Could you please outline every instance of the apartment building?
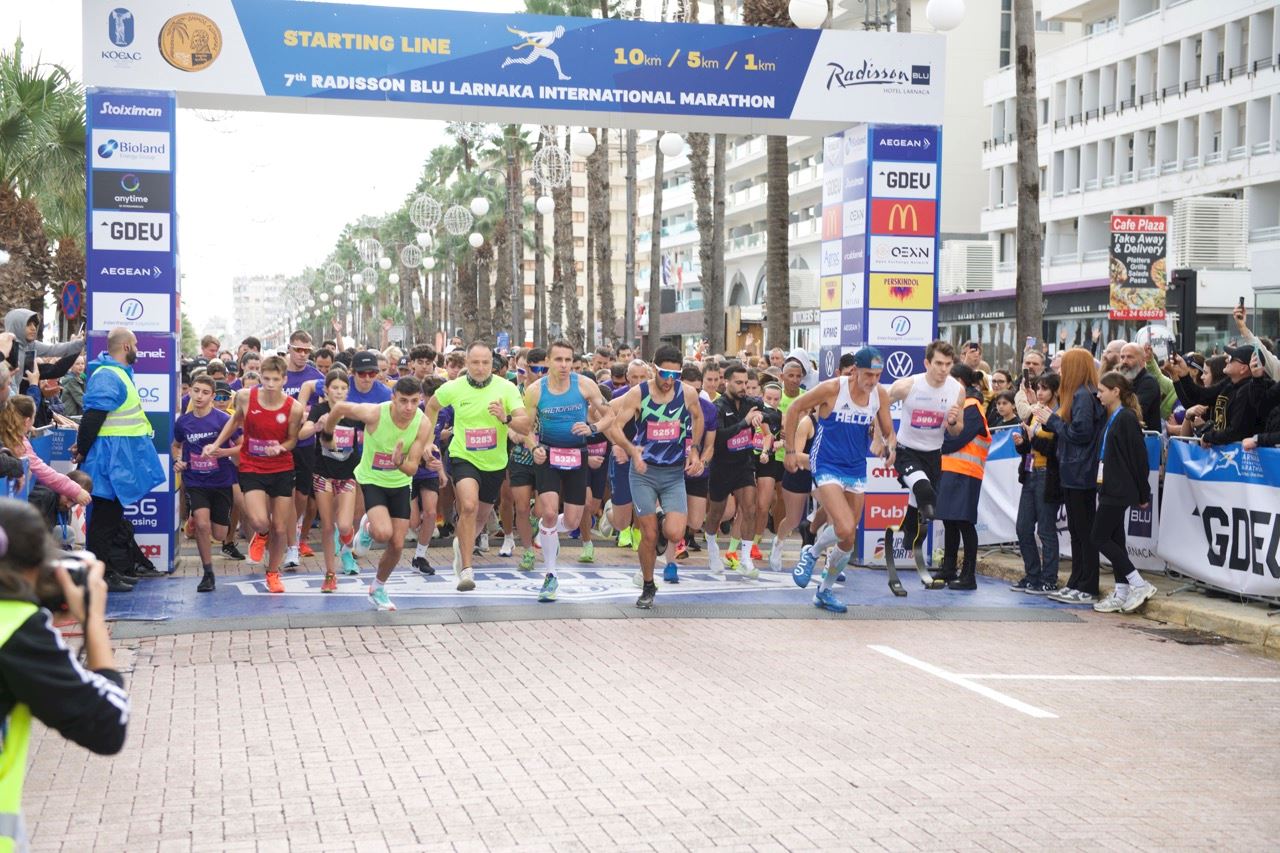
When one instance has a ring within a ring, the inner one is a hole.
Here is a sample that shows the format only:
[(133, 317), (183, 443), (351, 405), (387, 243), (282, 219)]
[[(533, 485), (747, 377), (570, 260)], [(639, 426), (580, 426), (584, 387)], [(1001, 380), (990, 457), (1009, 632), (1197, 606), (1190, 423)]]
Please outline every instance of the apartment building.
[[(1171, 216), (1170, 264), (1199, 270), (1197, 328), (1208, 343), (1227, 330), (1228, 313), (1240, 296), (1253, 297), (1265, 309), (1271, 290), (1280, 301), (1280, 20), (1274, 0), (1042, 0), (1042, 21), (1080, 27), (1082, 37), (1038, 54), (1039, 150), (1045, 247), (1044, 282), (1049, 286), (1106, 286), (1110, 215), (1114, 213), (1144, 213)], [(1014, 288), (1016, 206), (1014, 104), (1014, 70), (1006, 66), (986, 79), (983, 98), (991, 128), (981, 148), (988, 195), (981, 217), (982, 229), (999, 246), (995, 288)], [(1107, 325), (1101, 311), (1066, 330), (1070, 340), (1079, 340), (1088, 323)], [(1275, 329), (1274, 311), (1265, 323)]]

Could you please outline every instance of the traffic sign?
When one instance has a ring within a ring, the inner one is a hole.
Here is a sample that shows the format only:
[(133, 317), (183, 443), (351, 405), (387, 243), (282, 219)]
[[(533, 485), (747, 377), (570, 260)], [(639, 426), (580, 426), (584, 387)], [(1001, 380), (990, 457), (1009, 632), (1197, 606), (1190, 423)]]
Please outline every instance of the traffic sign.
[(64, 316), (70, 319), (74, 319), (80, 314), (83, 304), (83, 288), (79, 281), (67, 281), (63, 286), (60, 295), (60, 303)]

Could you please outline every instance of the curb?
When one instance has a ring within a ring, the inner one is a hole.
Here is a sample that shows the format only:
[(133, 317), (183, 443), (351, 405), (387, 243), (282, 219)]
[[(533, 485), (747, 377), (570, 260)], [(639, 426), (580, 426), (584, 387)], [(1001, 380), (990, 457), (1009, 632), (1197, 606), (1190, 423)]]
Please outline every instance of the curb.
[[(1244, 603), (1222, 598), (1211, 598), (1193, 589), (1183, 590), (1180, 580), (1150, 573), (1147, 577), (1160, 590), (1160, 594), (1151, 599), (1139, 613), (1132, 614), (1149, 620), (1210, 633), (1251, 647), (1255, 651), (1269, 658), (1280, 660), (1280, 617), (1268, 617), (1268, 606), (1258, 603)], [(988, 551), (979, 554), (978, 571), (984, 575), (1014, 582), (1023, 576), (1022, 561), (1017, 555)], [(1105, 595), (1113, 586), (1108, 567), (1103, 566), (1099, 590)], [(1064, 584), (1069, 575), (1069, 568), (1063, 571), (1060, 567), (1059, 582)]]

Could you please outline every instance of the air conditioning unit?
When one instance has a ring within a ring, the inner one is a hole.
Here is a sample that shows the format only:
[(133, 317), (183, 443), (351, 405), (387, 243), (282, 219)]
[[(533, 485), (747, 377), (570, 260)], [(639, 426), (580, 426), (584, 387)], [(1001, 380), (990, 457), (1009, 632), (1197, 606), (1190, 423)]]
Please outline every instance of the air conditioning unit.
[(1248, 212), (1245, 200), (1219, 197), (1193, 197), (1175, 200), (1171, 226), (1172, 234), (1169, 248), (1170, 268), (1221, 269), (1248, 269), (1250, 264), (1248, 246)]
[(994, 285), (997, 251), (998, 246), (995, 242), (971, 240), (947, 240), (943, 242), (940, 260), (940, 289), (943, 294), (992, 289)]
[(819, 304), (819, 277), (816, 270), (790, 268), (789, 273), (790, 300), (793, 308), (817, 308)]

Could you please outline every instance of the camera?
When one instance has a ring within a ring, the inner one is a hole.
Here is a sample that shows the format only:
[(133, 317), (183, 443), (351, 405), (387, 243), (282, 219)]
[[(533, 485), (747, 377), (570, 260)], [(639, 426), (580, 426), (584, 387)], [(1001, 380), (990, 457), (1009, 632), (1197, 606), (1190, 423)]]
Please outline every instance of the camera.
[(89, 567), (96, 558), (92, 553), (85, 551), (63, 552), (51, 561), (47, 571), (42, 572), (36, 589), (37, 597), (41, 606), (54, 612), (65, 608), (66, 601), (62, 588), (54, 575), (54, 569), (60, 566), (65, 569), (73, 583), (83, 588), (87, 587)]

